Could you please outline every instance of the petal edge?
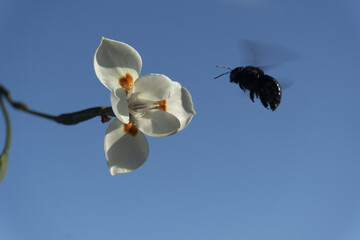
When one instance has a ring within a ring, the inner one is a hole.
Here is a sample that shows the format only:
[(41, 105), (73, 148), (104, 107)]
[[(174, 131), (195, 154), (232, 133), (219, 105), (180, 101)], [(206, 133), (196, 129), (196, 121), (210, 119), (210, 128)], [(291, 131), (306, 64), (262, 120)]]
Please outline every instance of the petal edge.
[(118, 173), (125, 173), (130, 172), (138, 168), (145, 163), (148, 157), (149, 151), (149, 146), (146, 138), (143, 133), (139, 131), (135, 136), (129, 134), (123, 130), (124, 125), (118, 119), (114, 119), (109, 125), (105, 134), (104, 147), (106, 159), (108, 163), (109, 169), (112, 176)]
[(167, 100), (167, 111), (175, 116), (179, 120), (180, 124), (180, 126), (179, 131), (183, 130), (190, 122), (196, 113), (193, 105), (192, 98), (190, 94), (187, 89), (183, 87), (177, 82), (173, 82), (174, 88), (174, 93), (172, 97)]
[(103, 37), (95, 53), (94, 58), (94, 66), (95, 72), (98, 78), (103, 84), (106, 87), (111, 90), (119, 85), (118, 83), (118, 79), (123, 76), (127, 73), (130, 73), (135, 81), (139, 76), (141, 71), (142, 63), (141, 57), (137, 51), (132, 47), (125, 43), (109, 39)]

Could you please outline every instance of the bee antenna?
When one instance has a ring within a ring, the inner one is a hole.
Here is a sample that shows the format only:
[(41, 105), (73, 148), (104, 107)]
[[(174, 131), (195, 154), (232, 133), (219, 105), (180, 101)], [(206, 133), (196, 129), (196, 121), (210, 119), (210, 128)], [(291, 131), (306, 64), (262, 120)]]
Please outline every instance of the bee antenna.
[(226, 72), (214, 78), (215, 79), (216, 79), (222, 76), (230, 73), (232, 71), (227, 71), (229, 72)]
[(216, 67), (221, 68), (225, 68), (229, 70), (231, 71), (229, 71), (224, 73), (214, 78), (215, 79), (216, 79), (224, 75), (229, 74), (232, 70), (232, 69), (226, 66), (221, 66), (217, 65)]
[(225, 68), (231, 71), (234, 70), (226, 66), (221, 66), (217, 65), (216, 67), (221, 68)]

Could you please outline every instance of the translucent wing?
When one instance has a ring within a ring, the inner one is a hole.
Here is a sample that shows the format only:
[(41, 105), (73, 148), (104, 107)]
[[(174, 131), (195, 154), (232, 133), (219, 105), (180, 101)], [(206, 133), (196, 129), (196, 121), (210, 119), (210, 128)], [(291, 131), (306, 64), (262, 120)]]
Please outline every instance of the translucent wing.
[(239, 48), (241, 59), (241, 64), (245, 66), (249, 65), (258, 67), (264, 70), (268, 70), (270, 68), (289, 61), (294, 60), (298, 57), (298, 54), (293, 51), (282, 46), (267, 42), (256, 40), (244, 39), (240, 39), (239, 44)]

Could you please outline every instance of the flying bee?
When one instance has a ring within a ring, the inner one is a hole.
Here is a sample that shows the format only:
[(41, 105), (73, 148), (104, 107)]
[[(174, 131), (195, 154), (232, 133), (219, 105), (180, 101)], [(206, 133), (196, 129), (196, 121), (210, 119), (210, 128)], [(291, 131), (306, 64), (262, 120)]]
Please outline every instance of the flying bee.
[(250, 98), (254, 103), (254, 97), (260, 98), (261, 102), (266, 109), (270, 106), (270, 108), (273, 112), (277, 108), (281, 101), (281, 97), (282, 93), (280, 85), (275, 78), (265, 74), (261, 68), (252, 66), (240, 67), (233, 69), (223, 66), (216, 66), (220, 68), (225, 68), (231, 71), (222, 74), (214, 78), (216, 79), (226, 74), (230, 73), (230, 82), (240, 85), (238, 86), (244, 91), (249, 90), (250, 94)]
[[(274, 78), (264, 73), (263, 69), (266, 67), (270, 67), (288, 61), (297, 57), (297, 54), (282, 47), (272, 44), (251, 40), (241, 39), (240, 46), (243, 46), (242, 55), (246, 57), (248, 61), (253, 64), (243, 67), (237, 67), (233, 69), (225, 66), (216, 66), (230, 70), (214, 78), (216, 79), (226, 74), (230, 74), (230, 82), (237, 84), (245, 93), (248, 89), (250, 98), (254, 103), (254, 97), (259, 98), (264, 107), (272, 110), (273, 112), (278, 107), (281, 101), (282, 93), (282, 89), (278, 81)], [(259, 59), (263, 61), (267, 59), (268, 62), (271, 61), (272, 65), (267, 65), (260, 67), (256, 67)]]

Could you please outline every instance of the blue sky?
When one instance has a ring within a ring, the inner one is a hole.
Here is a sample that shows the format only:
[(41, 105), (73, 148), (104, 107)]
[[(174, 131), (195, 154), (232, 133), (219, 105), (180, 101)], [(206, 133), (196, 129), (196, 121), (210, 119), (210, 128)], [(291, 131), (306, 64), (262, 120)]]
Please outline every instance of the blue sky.
[[(300, 1), (271, 0), (153, 1), (31, 1), (1, 0), (0, 5), (0, 65), (0, 83), (10, 90), (14, 99), (26, 102), (31, 108), (51, 114), (71, 112), (95, 106), (110, 106), (109, 92), (96, 77), (93, 67), (93, 56), (102, 36), (127, 43), (135, 48), (142, 56), (143, 64), (142, 74), (162, 73), (186, 87), (191, 94), (197, 114), (185, 130), (172, 136), (163, 138), (148, 138), (151, 152), (146, 163), (135, 172), (111, 177), (105, 159), (103, 144), (107, 124), (102, 124), (98, 118), (73, 126), (64, 126), (9, 108), (13, 132), (8, 172), (0, 187), (0, 238), (9, 240), (28, 239), (199, 239), (298, 240), (327, 239), (358, 240), (360, 236), (359, 111), (358, 76), (360, 28), (359, 3), (355, 0), (333, 1), (308, 0)], [(257, 99), (254, 104), (236, 85), (229, 83), (228, 75), (216, 80), (212, 79), (224, 71), (215, 65), (234, 67), (244, 64), (238, 42), (243, 38), (275, 43), (299, 54), (297, 59), (280, 65), (268, 72), (279, 80), (290, 81), (293, 86), (284, 90), (281, 104), (275, 112), (267, 111)], [(0, 118), (1, 143), (4, 143), (4, 119)]]

